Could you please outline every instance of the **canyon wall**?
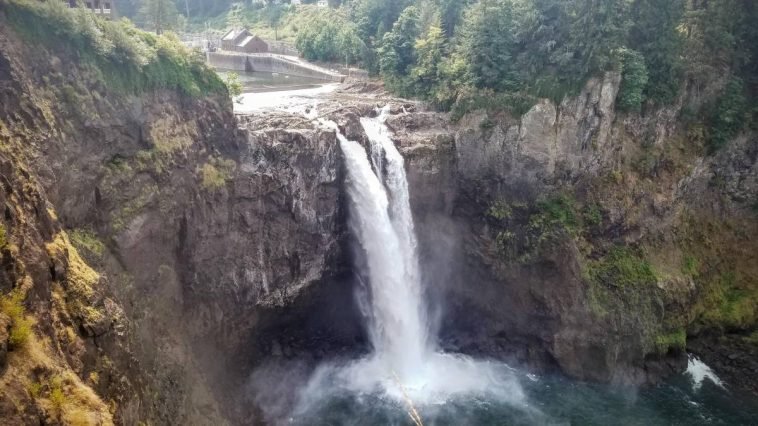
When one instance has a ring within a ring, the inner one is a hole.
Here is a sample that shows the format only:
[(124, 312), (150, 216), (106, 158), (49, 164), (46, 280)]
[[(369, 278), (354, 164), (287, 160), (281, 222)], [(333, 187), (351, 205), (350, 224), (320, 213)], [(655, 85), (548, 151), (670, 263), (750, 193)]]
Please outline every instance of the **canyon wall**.
[[(452, 125), (446, 117), (428, 113), (394, 117), (389, 121), (406, 156), (429, 293), (439, 310), (441, 341), (451, 349), (505, 358), (543, 370), (557, 370), (577, 378), (624, 384), (652, 383), (686, 367), (685, 349), (714, 361), (725, 375), (755, 391), (755, 384), (734, 372), (755, 367), (750, 360), (755, 350), (749, 343), (756, 324), (755, 306), (758, 275), (755, 266), (757, 173), (755, 134), (744, 134), (719, 153), (709, 154), (704, 145), (701, 124), (682, 121), (679, 110), (698, 101), (685, 94), (677, 105), (636, 114), (617, 113), (614, 106), (621, 78), (616, 73), (590, 80), (578, 96), (567, 98), (559, 105), (544, 99), (520, 117), (503, 113), (471, 112)], [(724, 362), (723, 353), (730, 352), (734, 359)]]

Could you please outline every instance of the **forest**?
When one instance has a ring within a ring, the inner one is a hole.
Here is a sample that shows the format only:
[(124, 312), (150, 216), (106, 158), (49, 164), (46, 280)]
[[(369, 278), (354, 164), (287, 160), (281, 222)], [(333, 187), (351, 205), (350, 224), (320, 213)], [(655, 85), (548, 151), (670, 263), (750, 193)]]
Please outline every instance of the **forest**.
[[(690, 117), (707, 123), (710, 148), (717, 148), (754, 120), (758, 83), (758, 4), (749, 0), (338, 0), (329, 1), (330, 8), (296, 7), (274, 0), (245, 4), (216, 1), (185, 0), (169, 6), (191, 17), (190, 23), (212, 22), (216, 26), (223, 27), (255, 24), (272, 29), (278, 38), (284, 22), (290, 23), (287, 34), (306, 59), (357, 64), (382, 78), (387, 88), (398, 96), (422, 98), (439, 110), (453, 110), (455, 118), (476, 107), (522, 113), (538, 98), (549, 98), (559, 102), (567, 95), (576, 94), (588, 78), (609, 71), (621, 72), (623, 83), (617, 101), (619, 111), (643, 111), (674, 103), (687, 87), (692, 94), (715, 82), (722, 94), (701, 111), (685, 111)], [(150, 13), (146, 8), (167, 0), (145, 0), (141, 6), (126, 3), (124, 7), (144, 17)]]

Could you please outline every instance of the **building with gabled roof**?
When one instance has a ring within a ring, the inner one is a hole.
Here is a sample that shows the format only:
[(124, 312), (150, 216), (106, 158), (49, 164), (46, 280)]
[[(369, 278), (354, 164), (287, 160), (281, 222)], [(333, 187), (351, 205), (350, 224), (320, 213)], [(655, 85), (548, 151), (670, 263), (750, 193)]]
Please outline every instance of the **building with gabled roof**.
[(221, 40), (221, 49), (227, 51), (245, 53), (265, 53), (269, 51), (269, 47), (267, 43), (259, 37), (250, 33), (247, 29), (232, 29), (223, 36)]

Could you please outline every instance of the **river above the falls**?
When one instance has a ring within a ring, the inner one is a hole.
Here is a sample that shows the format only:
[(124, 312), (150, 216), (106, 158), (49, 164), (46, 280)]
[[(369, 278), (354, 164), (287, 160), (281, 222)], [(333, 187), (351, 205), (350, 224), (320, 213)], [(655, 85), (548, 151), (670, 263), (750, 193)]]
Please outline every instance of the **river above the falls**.
[[(311, 78), (291, 76), (282, 74), (263, 72), (240, 72), (234, 71), (238, 75), (242, 88), (242, 94), (233, 100), (234, 113), (247, 114), (266, 111), (283, 111), (307, 114), (319, 98), (333, 92), (340, 84)], [(224, 80), (231, 71), (217, 68), (217, 72)]]

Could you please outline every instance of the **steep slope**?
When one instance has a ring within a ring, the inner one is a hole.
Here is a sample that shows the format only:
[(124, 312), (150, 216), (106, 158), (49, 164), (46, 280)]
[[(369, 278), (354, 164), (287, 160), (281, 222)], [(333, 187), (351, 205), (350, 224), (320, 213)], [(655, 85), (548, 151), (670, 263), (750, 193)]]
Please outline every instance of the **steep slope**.
[(471, 113), (454, 126), (438, 115), (400, 116), (391, 120), (410, 163), (414, 208), (420, 227), (431, 294), (443, 301), (442, 337), (453, 348), (505, 357), (549, 369), (556, 368), (577, 378), (624, 383), (646, 383), (685, 369), (685, 349), (706, 357), (733, 382), (755, 390), (756, 381), (743, 374), (755, 368), (750, 359), (755, 350), (756, 306), (758, 291), (755, 238), (758, 227), (754, 203), (758, 194), (755, 134), (742, 134), (713, 156), (706, 151), (699, 124), (680, 120), (679, 109), (707, 100), (683, 97), (678, 106), (658, 110), (643, 116), (614, 111), (620, 78), (611, 72), (603, 78), (592, 79), (577, 97), (565, 99), (559, 106), (544, 99), (521, 117), (481, 112)]
[[(327, 296), (346, 284), (341, 267), (340, 171), (335, 136), (296, 117), (252, 120), (239, 129), (225, 88), (211, 71), (167, 40), (145, 35), (51, 3), (0, 2), (0, 126), (4, 215), (2, 233), (2, 307), (0, 416), (11, 424), (48, 423), (102, 423), (203, 424), (248, 421), (253, 407), (242, 404), (247, 374), (278, 337), (267, 330), (317, 310)], [(140, 65), (118, 58), (120, 49), (141, 38), (148, 63)], [(355, 339), (357, 321), (347, 321), (323, 341)], [(354, 315), (349, 309), (332, 315)], [(126, 41), (115, 38), (123, 30)]]

